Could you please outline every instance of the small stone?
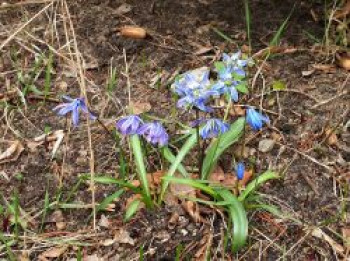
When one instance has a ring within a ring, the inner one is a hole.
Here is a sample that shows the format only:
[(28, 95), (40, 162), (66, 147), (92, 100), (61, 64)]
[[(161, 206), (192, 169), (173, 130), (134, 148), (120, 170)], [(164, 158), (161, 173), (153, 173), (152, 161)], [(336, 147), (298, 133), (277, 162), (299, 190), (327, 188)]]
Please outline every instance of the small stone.
[(259, 146), (258, 147), (259, 151), (264, 153), (268, 152), (272, 150), (275, 144), (275, 140), (271, 139), (264, 139), (259, 142)]
[(180, 231), (183, 236), (186, 236), (188, 233), (189, 232), (185, 229), (181, 229)]

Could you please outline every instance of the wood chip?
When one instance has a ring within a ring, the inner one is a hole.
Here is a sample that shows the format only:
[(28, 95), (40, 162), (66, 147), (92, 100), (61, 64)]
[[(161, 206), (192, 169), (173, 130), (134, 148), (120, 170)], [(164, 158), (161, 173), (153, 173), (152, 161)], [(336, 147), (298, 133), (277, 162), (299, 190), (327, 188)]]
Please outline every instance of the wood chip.
[(141, 27), (131, 26), (126, 26), (120, 29), (120, 35), (124, 37), (136, 39), (142, 39), (146, 38), (147, 34), (146, 30), (145, 29)]
[(0, 154), (0, 164), (4, 164), (4, 163), (16, 161), (24, 150), (24, 146), (22, 144), (19, 140), (15, 140), (17, 141), (12, 142), (12, 144), (7, 150)]

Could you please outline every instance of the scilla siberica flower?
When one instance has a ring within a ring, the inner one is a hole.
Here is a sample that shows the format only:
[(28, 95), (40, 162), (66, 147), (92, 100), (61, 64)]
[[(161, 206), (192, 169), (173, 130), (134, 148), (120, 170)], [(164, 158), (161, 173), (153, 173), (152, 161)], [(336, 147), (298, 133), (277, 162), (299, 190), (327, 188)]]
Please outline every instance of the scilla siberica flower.
[(128, 115), (130, 116), (125, 116), (120, 119), (116, 124), (116, 128), (124, 135), (129, 135), (138, 134), (138, 132), (143, 123), (142, 119), (139, 116), (135, 115)]
[(201, 128), (199, 133), (202, 138), (204, 139), (216, 137), (219, 135), (224, 133), (229, 130), (229, 124), (226, 123), (218, 119), (213, 118), (206, 121), (205, 125)]
[(140, 127), (139, 131), (138, 129), (138, 134), (143, 136), (148, 142), (154, 145), (158, 144), (159, 146), (163, 146), (167, 144), (168, 142), (169, 137), (167, 133), (161, 123), (157, 121), (153, 121), (155, 122), (146, 123)]
[(85, 103), (84, 98), (76, 98), (74, 99), (70, 97), (65, 95), (65, 96), (61, 97), (69, 102), (61, 104), (57, 106), (52, 110), (57, 111), (57, 115), (63, 116), (69, 113), (70, 111), (72, 114), (72, 118), (73, 126), (76, 127), (79, 123), (79, 112), (83, 110), (84, 113), (89, 115), (90, 119), (95, 120), (96, 116), (89, 112), (89, 111)]
[(235, 53), (234, 53), (231, 55), (229, 55), (225, 53), (223, 53), (222, 59), (225, 64), (232, 67), (236, 74), (240, 75), (241, 76), (245, 76), (245, 71), (242, 69), (248, 64), (249, 60), (247, 59), (240, 59), (241, 57), (241, 52), (239, 51)]
[(220, 95), (214, 90), (212, 90), (211, 85), (209, 78), (209, 70), (206, 68), (201, 68), (196, 70), (185, 73), (183, 76), (176, 80), (172, 87), (175, 93), (181, 96), (177, 103), (177, 107), (187, 109), (192, 107), (196, 107), (201, 110), (209, 113), (213, 109), (206, 105), (207, 102), (210, 97), (217, 94)]
[(257, 131), (261, 129), (263, 126), (263, 122), (268, 123), (270, 122), (268, 117), (263, 115), (255, 110), (254, 108), (249, 107), (246, 112), (246, 120), (253, 130)]
[(240, 162), (236, 165), (236, 166), (235, 170), (237, 178), (239, 179), (237, 180), (242, 180), (244, 177), (245, 170), (245, 166), (244, 163)]
[(225, 87), (225, 92), (228, 93), (233, 101), (237, 102), (239, 97), (238, 96), (238, 92), (236, 88), (235, 87), (239, 82), (235, 79), (234, 78), (233, 74), (234, 72), (233, 67), (229, 65), (228, 65), (219, 71), (218, 72), (218, 83), (215, 85), (220, 85), (220, 84)]

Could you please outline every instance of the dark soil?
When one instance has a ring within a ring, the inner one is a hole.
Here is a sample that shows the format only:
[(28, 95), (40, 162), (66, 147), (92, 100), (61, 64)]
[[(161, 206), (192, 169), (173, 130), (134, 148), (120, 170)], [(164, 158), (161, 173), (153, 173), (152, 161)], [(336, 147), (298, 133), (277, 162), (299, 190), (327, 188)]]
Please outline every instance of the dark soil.
[[(348, 206), (350, 146), (349, 131), (349, 92), (348, 73), (340, 68), (328, 72), (317, 70), (307, 77), (301, 73), (310, 70), (313, 64), (330, 64), (334, 61), (324, 53), (315, 51), (315, 43), (306, 35), (310, 34), (321, 40), (324, 32), (324, 21), (315, 22), (310, 13), (310, 9), (323, 16), (323, 1), (308, 1), (252, 0), (250, 4), (252, 20), (252, 54), (266, 47), (278, 29), (295, 7), (281, 39), (281, 46), (296, 47), (297, 51), (290, 54), (278, 54), (271, 56), (263, 70), (264, 80), (259, 76), (252, 94), (239, 102), (259, 106), (262, 92), (266, 92), (262, 104), (272, 121), (270, 126), (247, 144), (249, 153), (254, 157), (256, 174), (270, 168), (282, 173), (282, 179), (264, 185), (260, 190), (265, 201), (275, 205), (298, 221), (274, 216), (263, 211), (250, 212), (250, 237), (247, 246), (236, 255), (237, 260), (343, 260), (346, 253), (341, 254), (325, 240), (312, 236), (311, 230), (317, 226), (342, 246), (341, 232), (350, 225)], [(222, 51), (233, 52), (248, 43), (243, 2), (230, 0), (162, 1), (153, 0), (135, 1), (86, 0), (68, 2), (71, 18), (75, 28), (78, 46), (86, 63), (85, 72), (91, 109), (100, 115), (100, 119), (112, 130), (116, 119), (123, 114), (128, 100), (123, 49), (128, 60), (132, 87), (132, 100), (137, 103), (151, 103), (150, 115), (168, 120), (169, 131), (176, 133), (176, 120), (195, 116), (174, 111), (174, 100), (168, 87), (174, 73), (212, 64)], [(129, 223), (122, 222), (128, 195), (115, 203), (113, 210), (97, 214), (98, 232), (93, 231), (90, 217), (91, 190), (86, 182), (76, 186), (82, 173), (90, 173), (88, 137), (84, 121), (80, 127), (69, 130), (55, 157), (51, 160), (52, 143), (45, 143), (31, 151), (27, 145), (17, 161), (0, 164), (0, 192), (7, 201), (17, 192), (20, 206), (31, 218), (44, 208), (44, 199), (47, 192), (51, 202), (57, 201), (77, 204), (86, 208), (61, 208), (65, 228), (59, 230), (51, 219), (55, 209), (49, 210), (41, 230), (41, 215), (30, 221), (26, 229), (30, 236), (27, 249), (21, 244), (12, 247), (18, 256), (28, 250), (29, 260), (36, 260), (42, 252), (56, 246), (61, 234), (65, 239), (76, 240), (60, 258), (64, 260), (72, 260), (80, 250), (85, 259), (97, 255), (104, 260), (138, 260), (141, 249), (146, 260), (173, 260), (179, 245), (185, 255), (196, 260), (195, 255), (204, 246), (209, 235), (213, 235), (213, 246), (213, 260), (236, 260), (228, 254), (224, 257), (220, 255), (220, 234), (225, 228), (223, 218), (212, 209), (203, 211), (208, 224), (196, 224), (180, 206), (158, 208), (154, 211), (141, 210)], [(68, 129), (67, 119), (57, 117), (52, 110), (62, 94), (79, 95), (80, 91), (76, 69), (65, 59), (54, 54), (54, 70), (50, 100), (45, 103), (31, 94), (25, 107), (19, 97), (0, 103), (0, 152), (6, 151), (10, 141), (20, 140), (25, 144), (44, 133), (47, 126), (52, 130)], [(56, 18), (59, 41), (51, 39), (50, 14), (63, 14), (62, 5), (54, 5), (57, 9), (48, 9), (47, 14), (39, 17), (25, 28), (34, 38), (22, 31), (0, 52), (0, 94), (18, 88), (23, 91), (24, 86), (18, 80), (17, 70), (28, 73), (34, 65), (35, 57), (31, 50), (48, 53), (47, 42), (57, 50), (62, 49), (62, 55), (69, 58), (61, 15)], [(91, 126), (95, 172), (114, 177), (119, 176), (118, 151), (114, 142), (97, 123)], [(36, 4), (0, 10), (0, 44), (16, 29), (44, 6)], [(136, 25), (145, 28), (149, 34), (146, 39), (138, 40), (120, 37), (118, 29), (125, 25)], [(106, 90), (106, 83), (111, 65), (117, 69), (118, 85), (109, 96)], [(261, 153), (258, 149), (259, 140), (279, 136), (279, 141), (269, 153)], [(96, 202), (115, 192), (115, 186), (96, 185)], [(106, 242), (122, 230), (127, 232), (133, 242), (125, 243), (118, 239), (110, 246)], [(272, 83), (277, 80), (285, 81), (287, 89), (280, 92), (270, 92)], [(157, 170), (159, 157), (151, 150), (148, 162), (149, 170)], [(330, 145), (325, 139), (325, 130), (333, 129), (338, 142)], [(181, 218), (176, 226), (169, 228), (168, 222), (175, 211)], [(44, 87), (45, 69), (37, 78), (36, 85), (41, 91)], [(117, 9), (126, 2), (132, 10), (121, 14)], [(224, 40), (212, 27), (217, 28), (233, 41)], [(208, 53), (195, 54), (204, 47), (212, 48)], [(100, 224), (105, 217), (110, 221), (108, 228)], [(0, 258), (6, 258), (6, 250), (0, 248)], [(13, 228), (4, 225), (3, 232), (13, 232)], [(332, 102), (320, 103), (338, 95)], [(188, 161), (197, 161), (194, 154)], [(253, 67), (250, 74), (254, 75), (257, 68)], [(153, 85), (156, 76), (160, 80)], [(5, 199), (0, 202), (5, 208)], [(232, 147), (231, 155), (237, 149)]]

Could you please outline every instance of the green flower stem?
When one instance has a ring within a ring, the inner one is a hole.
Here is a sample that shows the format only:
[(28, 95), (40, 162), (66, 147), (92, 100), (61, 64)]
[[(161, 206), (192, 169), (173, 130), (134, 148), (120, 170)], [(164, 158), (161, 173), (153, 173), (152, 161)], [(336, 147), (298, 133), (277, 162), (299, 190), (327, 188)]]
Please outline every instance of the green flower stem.
[(141, 144), (139, 136), (135, 134), (130, 136), (130, 140), (135, 160), (136, 167), (139, 180), (141, 184), (144, 196), (144, 200), (147, 207), (153, 207), (153, 203), (151, 197), (150, 191), (147, 179), (147, 174), (144, 162)]

